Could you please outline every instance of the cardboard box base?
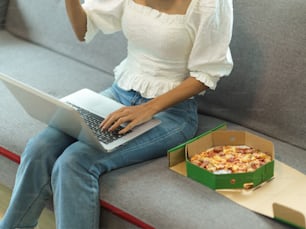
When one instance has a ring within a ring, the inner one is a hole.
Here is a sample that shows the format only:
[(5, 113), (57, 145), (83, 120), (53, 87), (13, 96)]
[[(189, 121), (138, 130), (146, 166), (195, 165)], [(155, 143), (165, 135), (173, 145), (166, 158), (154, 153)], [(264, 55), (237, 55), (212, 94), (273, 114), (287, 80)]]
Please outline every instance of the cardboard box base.
[[(254, 188), (249, 190), (239, 189), (217, 189), (216, 192), (245, 207), (255, 212), (291, 225), (300, 228), (306, 228), (306, 200), (305, 196), (306, 192), (306, 175), (275, 159), (274, 170), (274, 177), (268, 181), (259, 185)], [(187, 176), (185, 157), (185, 145), (217, 129), (223, 129), (222, 125), (212, 130), (207, 132), (184, 144), (178, 146), (168, 151), (169, 168), (174, 171), (184, 176)]]
[[(298, 228), (306, 228), (306, 200), (305, 196), (306, 192), (306, 175), (303, 174), (279, 161), (275, 160), (275, 177), (272, 179), (250, 190), (234, 189), (218, 189), (215, 191), (240, 205), (260, 214), (283, 222), (294, 226)], [(186, 177), (187, 175), (185, 162), (181, 162), (170, 168), (172, 170)]]
[(305, 218), (306, 214), (306, 201), (305, 197), (306, 189), (306, 176), (298, 171), (275, 159), (275, 178), (259, 186), (252, 190), (215, 190), (219, 193), (239, 204), (255, 212), (293, 225), (300, 228), (306, 228), (306, 222)]

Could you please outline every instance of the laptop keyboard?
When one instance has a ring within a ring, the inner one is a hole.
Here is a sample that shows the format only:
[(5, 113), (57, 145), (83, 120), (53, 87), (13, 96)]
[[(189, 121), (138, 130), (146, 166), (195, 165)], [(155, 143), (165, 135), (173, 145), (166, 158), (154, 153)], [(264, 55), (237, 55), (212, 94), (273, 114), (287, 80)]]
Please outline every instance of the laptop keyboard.
[(111, 132), (107, 131), (102, 131), (102, 129), (98, 127), (104, 119), (104, 118), (101, 117), (85, 109), (70, 103), (69, 103), (75, 110), (79, 112), (81, 116), (84, 120), (85, 122), (97, 137), (98, 137), (99, 141), (101, 141), (106, 144), (110, 143), (120, 138), (125, 135), (117, 133), (124, 127), (119, 127), (114, 131)]

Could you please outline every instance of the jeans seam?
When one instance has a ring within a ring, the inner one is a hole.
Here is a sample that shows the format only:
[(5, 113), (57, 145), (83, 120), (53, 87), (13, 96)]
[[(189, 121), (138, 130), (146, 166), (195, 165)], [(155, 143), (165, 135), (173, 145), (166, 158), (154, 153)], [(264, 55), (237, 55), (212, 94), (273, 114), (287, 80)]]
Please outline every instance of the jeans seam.
[[(48, 182), (42, 186), (41, 190), (38, 194), (36, 198), (31, 202), (29, 206), (26, 210), (24, 214), (20, 217), (20, 219), (16, 224), (15, 228), (17, 227), (18, 229), (18, 224), (20, 224), (24, 218), (25, 218), (27, 213), (29, 213), (33, 206), (35, 202), (36, 201), (37, 201), (42, 194), (46, 187), (50, 184), (50, 179), (49, 182)], [(31, 229), (33, 226), (33, 228), (37, 226), (37, 222), (35, 225), (31, 226), (29, 226)], [(28, 227), (28, 226), (26, 226), (27, 229)], [(21, 227), (24, 228), (24, 227), (25, 226)]]
[[(94, 220), (93, 218), (91, 227), (88, 228), (95, 228), (94, 226), (98, 224), (99, 220), (98, 218), (97, 220), (96, 213), (97, 215), (96, 210), (94, 205), (92, 208), (92, 213)], [(95, 191), (92, 191), (91, 198), (92, 198), (91, 203), (95, 203), (96, 202), (95, 195)], [(93, 176), (90, 176), (91, 178), (91, 189), (94, 190), (94, 186), (96, 186), (93, 184), (97, 181), (93, 178), (92, 177)]]

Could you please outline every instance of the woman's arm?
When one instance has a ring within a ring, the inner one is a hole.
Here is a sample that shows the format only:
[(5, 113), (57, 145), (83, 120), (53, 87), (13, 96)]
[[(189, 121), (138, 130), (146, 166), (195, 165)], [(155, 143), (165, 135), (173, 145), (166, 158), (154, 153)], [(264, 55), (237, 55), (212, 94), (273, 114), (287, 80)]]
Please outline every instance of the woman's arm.
[(146, 103), (136, 106), (130, 106), (124, 107), (110, 114), (102, 123), (100, 127), (104, 130), (108, 129), (110, 131), (114, 130), (122, 124), (127, 122), (129, 124), (119, 133), (123, 134), (130, 130), (134, 127), (151, 119), (155, 114), (168, 108), (193, 96), (208, 88), (204, 84), (197, 80), (193, 77), (189, 77), (184, 81), (177, 87), (164, 94), (153, 99)]
[(84, 39), (87, 29), (87, 17), (85, 12), (83, 9), (79, 0), (65, 0), (66, 6), (66, 10), (72, 26), (75, 33), (77, 37), (80, 41), (84, 41), (86, 39)]
[(144, 105), (151, 109), (154, 113), (155, 114), (170, 107), (191, 97), (207, 89), (208, 87), (198, 80), (193, 77), (188, 77), (187, 79), (183, 81), (180, 85), (166, 93), (152, 100)]

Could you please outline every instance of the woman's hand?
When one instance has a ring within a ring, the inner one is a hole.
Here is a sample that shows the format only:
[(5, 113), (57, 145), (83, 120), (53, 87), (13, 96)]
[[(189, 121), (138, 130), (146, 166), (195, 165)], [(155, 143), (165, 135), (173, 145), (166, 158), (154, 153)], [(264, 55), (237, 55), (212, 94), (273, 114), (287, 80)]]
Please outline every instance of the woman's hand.
[(128, 106), (118, 109), (117, 111), (113, 112), (107, 116), (105, 120), (101, 123), (100, 127), (103, 130), (113, 131), (121, 125), (124, 124), (128, 124), (118, 133), (120, 134), (124, 134), (135, 127), (136, 126), (148, 121), (151, 120), (154, 114), (146, 105), (147, 104), (142, 104), (140, 105), (132, 106)]

